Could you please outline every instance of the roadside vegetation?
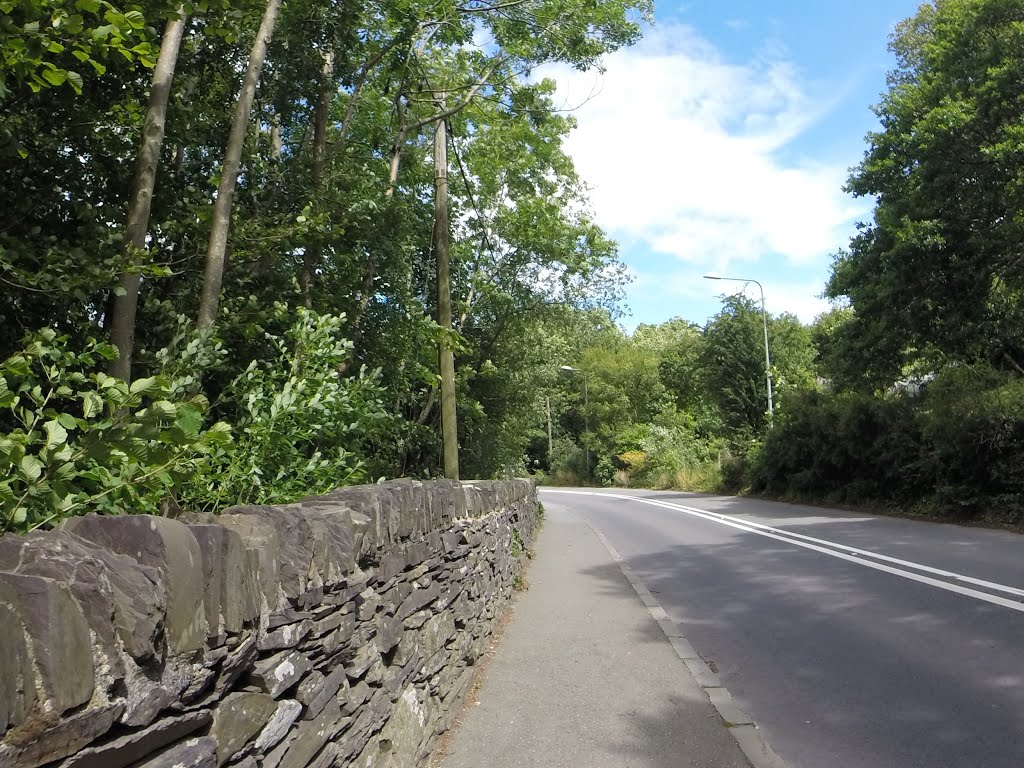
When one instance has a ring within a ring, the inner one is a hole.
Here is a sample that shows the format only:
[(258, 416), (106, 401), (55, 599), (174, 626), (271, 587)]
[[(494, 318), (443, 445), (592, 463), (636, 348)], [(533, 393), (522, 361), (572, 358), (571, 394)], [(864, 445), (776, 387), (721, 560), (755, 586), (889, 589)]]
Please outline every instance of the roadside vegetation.
[[(563, 451), (554, 468), (554, 479), (708, 490), (749, 490), (789, 499), (869, 506), (903, 512), (1016, 525), (1024, 523), (1024, 261), (1024, 133), (1019, 98), (1024, 89), (1024, 2), (1012, 0), (936, 0), (897, 27), (890, 43), (899, 63), (876, 110), (882, 127), (868, 137), (864, 160), (850, 173), (849, 191), (875, 201), (873, 216), (836, 258), (826, 292), (838, 305), (808, 328), (785, 316), (768, 319), (776, 394), (775, 429), (765, 428), (766, 399), (759, 325), (753, 306), (738, 297), (726, 298), (722, 312), (702, 329), (671, 323), (597, 345), (579, 357), (579, 367), (591, 371), (591, 467), (582, 467), (578, 452)], [(619, 345), (630, 351), (615, 357), (634, 372), (627, 387), (609, 370), (607, 350)]]
[[(873, 217), (836, 257), (827, 292), (837, 307), (808, 327), (791, 315), (767, 317), (775, 400), (774, 427), (767, 412), (761, 307), (740, 295), (724, 296), (721, 311), (702, 327), (678, 319), (624, 333), (618, 312), (624, 273), (614, 245), (589, 218), (584, 187), (561, 145), (574, 123), (552, 100), (554, 85), (528, 75), (547, 61), (594, 67), (604, 53), (637, 40), (649, 0), (486, 2), (176, 2), (117, 5), (97, 0), (0, 3), (0, 283), (0, 533), (51, 525), (70, 514), (218, 510), (234, 503), (283, 503), (345, 483), (441, 475), (442, 351), (452, 350), (462, 478), (532, 473), (542, 482), (737, 491), (1016, 524), (1024, 523), (1024, 259), (1024, 123), (1024, 0), (939, 0), (899, 26), (891, 42), (900, 62), (877, 109), (882, 125), (849, 182), (851, 192), (877, 201)], [(448, 282), (438, 281), (441, 232), (450, 232)], [(440, 217), (438, 169), (447, 167), (447, 226)], [(451, 324), (439, 304), (441, 283), (451, 290)]]

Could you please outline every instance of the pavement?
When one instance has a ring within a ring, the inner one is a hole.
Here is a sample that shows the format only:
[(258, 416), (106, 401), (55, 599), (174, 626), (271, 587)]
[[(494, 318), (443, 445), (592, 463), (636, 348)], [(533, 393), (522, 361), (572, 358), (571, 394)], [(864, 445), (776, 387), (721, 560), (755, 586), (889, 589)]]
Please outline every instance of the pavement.
[[(447, 754), (438, 765), (442, 768), (745, 768), (756, 767), (781, 765), (717, 681), (655, 601), (581, 515), (560, 503), (548, 503), (546, 523), (535, 545), (536, 557), (527, 573), (528, 589), (516, 600), (513, 616), (476, 694), (450, 737)], [(696, 681), (687, 663), (703, 678), (704, 687)]]

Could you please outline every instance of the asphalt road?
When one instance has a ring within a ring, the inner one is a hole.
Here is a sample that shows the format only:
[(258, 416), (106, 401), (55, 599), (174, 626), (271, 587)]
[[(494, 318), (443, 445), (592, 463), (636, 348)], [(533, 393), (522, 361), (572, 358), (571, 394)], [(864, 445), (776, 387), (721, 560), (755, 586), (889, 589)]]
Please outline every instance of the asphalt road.
[(1024, 538), (1016, 534), (744, 499), (649, 491), (544, 491), (540, 491), (545, 506), (569, 508), (603, 533), (714, 670), (739, 704), (761, 727), (767, 741), (791, 768), (1021, 768), (1024, 764)]

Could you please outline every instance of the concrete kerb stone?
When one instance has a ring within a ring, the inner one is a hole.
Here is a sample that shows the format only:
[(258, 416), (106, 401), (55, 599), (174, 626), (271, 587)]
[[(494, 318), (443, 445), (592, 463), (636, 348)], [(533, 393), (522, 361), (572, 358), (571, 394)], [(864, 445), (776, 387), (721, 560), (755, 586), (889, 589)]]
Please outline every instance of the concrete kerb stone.
[(705, 690), (711, 702), (729, 726), (747, 725), (754, 725), (753, 720), (736, 705), (727, 689), (719, 687), (720, 688), (706, 688)]
[(761, 735), (756, 725), (749, 724), (747, 725), (739, 725), (729, 729), (733, 736), (748, 759), (755, 768), (787, 768), (786, 764), (770, 747)]
[(588, 522), (588, 525), (607, 550), (665, 635), (677, 655), (718, 712), (724, 724), (754, 768), (787, 768), (786, 764), (769, 746), (750, 717), (737, 707), (728, 690), (721, 685), (719, 678), (701, 658), (650, 592), (638, 580), (636, 576), (601, 531)]

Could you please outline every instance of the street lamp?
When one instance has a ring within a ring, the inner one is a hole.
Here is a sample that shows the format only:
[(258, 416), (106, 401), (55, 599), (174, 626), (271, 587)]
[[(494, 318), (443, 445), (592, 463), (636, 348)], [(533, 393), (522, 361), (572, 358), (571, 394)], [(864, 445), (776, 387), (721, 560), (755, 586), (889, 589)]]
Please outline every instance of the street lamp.
[(722, 280), (749, 283), (753, 283), (757, 285), (761, 293), (761, 303), (764, 337), (765, 360), (767, 391), (767, 397), (769, 420), (769, 426), (773, 428), (773, 397), (772, 380), (770, 364), (769, 348), (764, 289), (760, 282), (754, 279), (744, 278), (725, 277), (713, 274), (705, 274), (703, 279), (716, 280)]
[(584, 442), (586, 465), (586, 470), (588, 477), (590, 472), (589, 453), (589, 447), (586, 440), (586, 435), (589, 434), (589, 421), (588, 412), (589, 408), (588, 401), (588, 387), (586, 371), (565, 365), (559, 367), (561, 371), (570, 374), (579, 373), (583, 376), (584, 390), (584, 425), (585, 429), (584, 438)]

